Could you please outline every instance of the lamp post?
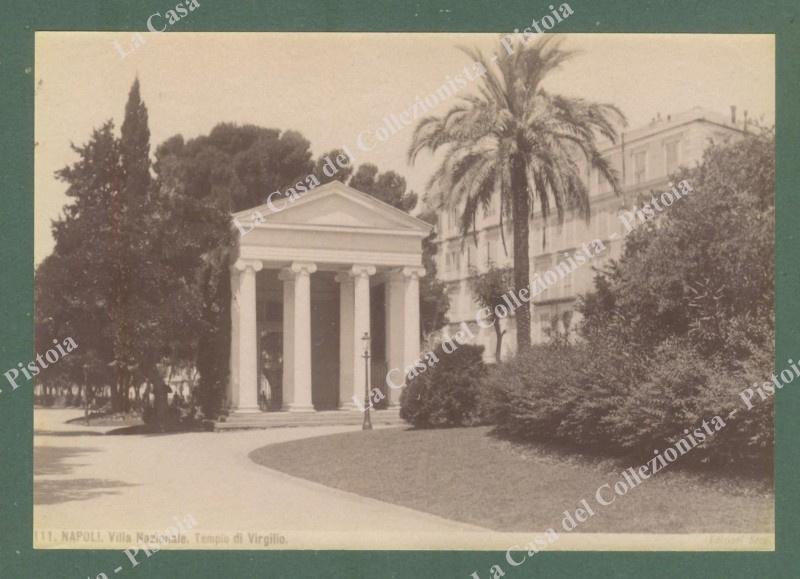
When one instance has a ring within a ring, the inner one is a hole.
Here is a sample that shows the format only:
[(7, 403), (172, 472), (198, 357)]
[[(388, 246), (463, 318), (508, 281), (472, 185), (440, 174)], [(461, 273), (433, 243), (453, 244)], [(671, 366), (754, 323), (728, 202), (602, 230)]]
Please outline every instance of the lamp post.
[(87, 364), (83, 364), (82, 369), (83, 367), (84, 389), (84, 416), (87, 427), (89, 425), (88, 397), (88, 389), (87, 368)]
[(368, 332), (365, 332), (361, 339), (364, 343), (364, 351), (362, 355), (365, 361), (365, 380), (364, 417), (362, 425), (362, 430), (371, 430), (372, 428), (370, 413), (370, 401), (369, 397), (370, 375), (369, 361), (370, 357), (370, 352), (369, 348), (370, 342), (370, 337)]

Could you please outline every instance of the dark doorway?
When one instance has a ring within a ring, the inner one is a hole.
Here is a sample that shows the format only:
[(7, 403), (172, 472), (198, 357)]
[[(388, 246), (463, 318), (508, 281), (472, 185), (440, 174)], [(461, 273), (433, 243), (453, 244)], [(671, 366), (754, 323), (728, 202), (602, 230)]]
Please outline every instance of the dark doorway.
[(335, 281), (333, 272), (317, 272), (311, 276), (311, 347), (312, 401), (316, 410), (332, 410), (338, 408), (339, 398), (339, 284)]
[(266, 300), (259, 312), (259, 373), (258, 396), (259, 407), (263, 411), (279, 411), (282, 407), (283, 355), (282, 324), (282, 303), (274, 300)]

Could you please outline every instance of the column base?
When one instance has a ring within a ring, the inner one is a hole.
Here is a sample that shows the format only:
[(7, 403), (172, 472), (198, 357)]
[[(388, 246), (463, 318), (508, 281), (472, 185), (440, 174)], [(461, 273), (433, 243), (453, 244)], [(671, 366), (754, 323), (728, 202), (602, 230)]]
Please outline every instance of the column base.
[(229, 412), (231, 415), (236, 414), (251, 414), (260, 413), (263, 411), (257, 406), (252, 407), (247, 407), (231, 408)]
[(338, 410), (343, 411), (362, 411), (361, 407), (356, 405), (351, 399), (347, 401), (343, 401), (339, 403)]
[(287, 405), (283, 405), (281, 411), (296, 412), (317, 412), (313, 405), (291, 403)]

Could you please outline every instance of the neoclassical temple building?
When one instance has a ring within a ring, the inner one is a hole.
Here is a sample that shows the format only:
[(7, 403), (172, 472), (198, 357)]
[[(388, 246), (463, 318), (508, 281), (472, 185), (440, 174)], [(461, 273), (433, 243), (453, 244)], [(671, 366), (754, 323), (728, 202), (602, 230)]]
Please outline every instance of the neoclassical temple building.
[[(316, 188), (293, 201), (282, 200), (279, 212), (266, 205), (234, 214), (239, 226), (238, 254), (231, 268), (231, 377), (226, 401), (233, 414), (255, 413), (268, 408), (299, 412), (354, 408), (354, 397), (363, 401), (367, 367), (363, 353), (368, 347), (373, 377), (390, 368), (406, 368), (420, 355), (419, 279), (424, 273), (422, 266), (422, 240), (431, 232), (431, 226), (393, 207), (336, 181)], [(400, 390), (387, 388), (383, 379), (372, 384), (385, 394), (388, 406), (398, 405)]]

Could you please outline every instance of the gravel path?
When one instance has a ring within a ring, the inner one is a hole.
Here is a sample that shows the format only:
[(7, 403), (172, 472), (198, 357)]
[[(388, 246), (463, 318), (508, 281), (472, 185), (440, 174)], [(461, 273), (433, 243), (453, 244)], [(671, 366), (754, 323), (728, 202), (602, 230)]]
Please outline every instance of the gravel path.
[[(117, 543), (136, 533), (163, 530), (190, 515), (198, 523), (188, 534), (186, 547), (212, 548), (215, 544), (227, 548), (270, 548), (393, 548), (396, 535), (402, 544), (423, 547), (459, 533), (475, 534), (483, 529), (298, 479), (253, 463), (247, 454), (263, 445), (359, 429), (353, 426), (281, 428), (220, 433), (202, 432), (162, 435), (104, 436), (105, 428), (63, 423), (81, 413), (75, 410), (39, 409), (35, 410), (35, 441), (34, 522), (40, 547), (127, 548)], [(237, 532), (243, 534), (241, 543), (232, 543)], [(84, 531), (80, 537), (63, 531)], [(121, 532), (118, 539), (108, 533)]]

